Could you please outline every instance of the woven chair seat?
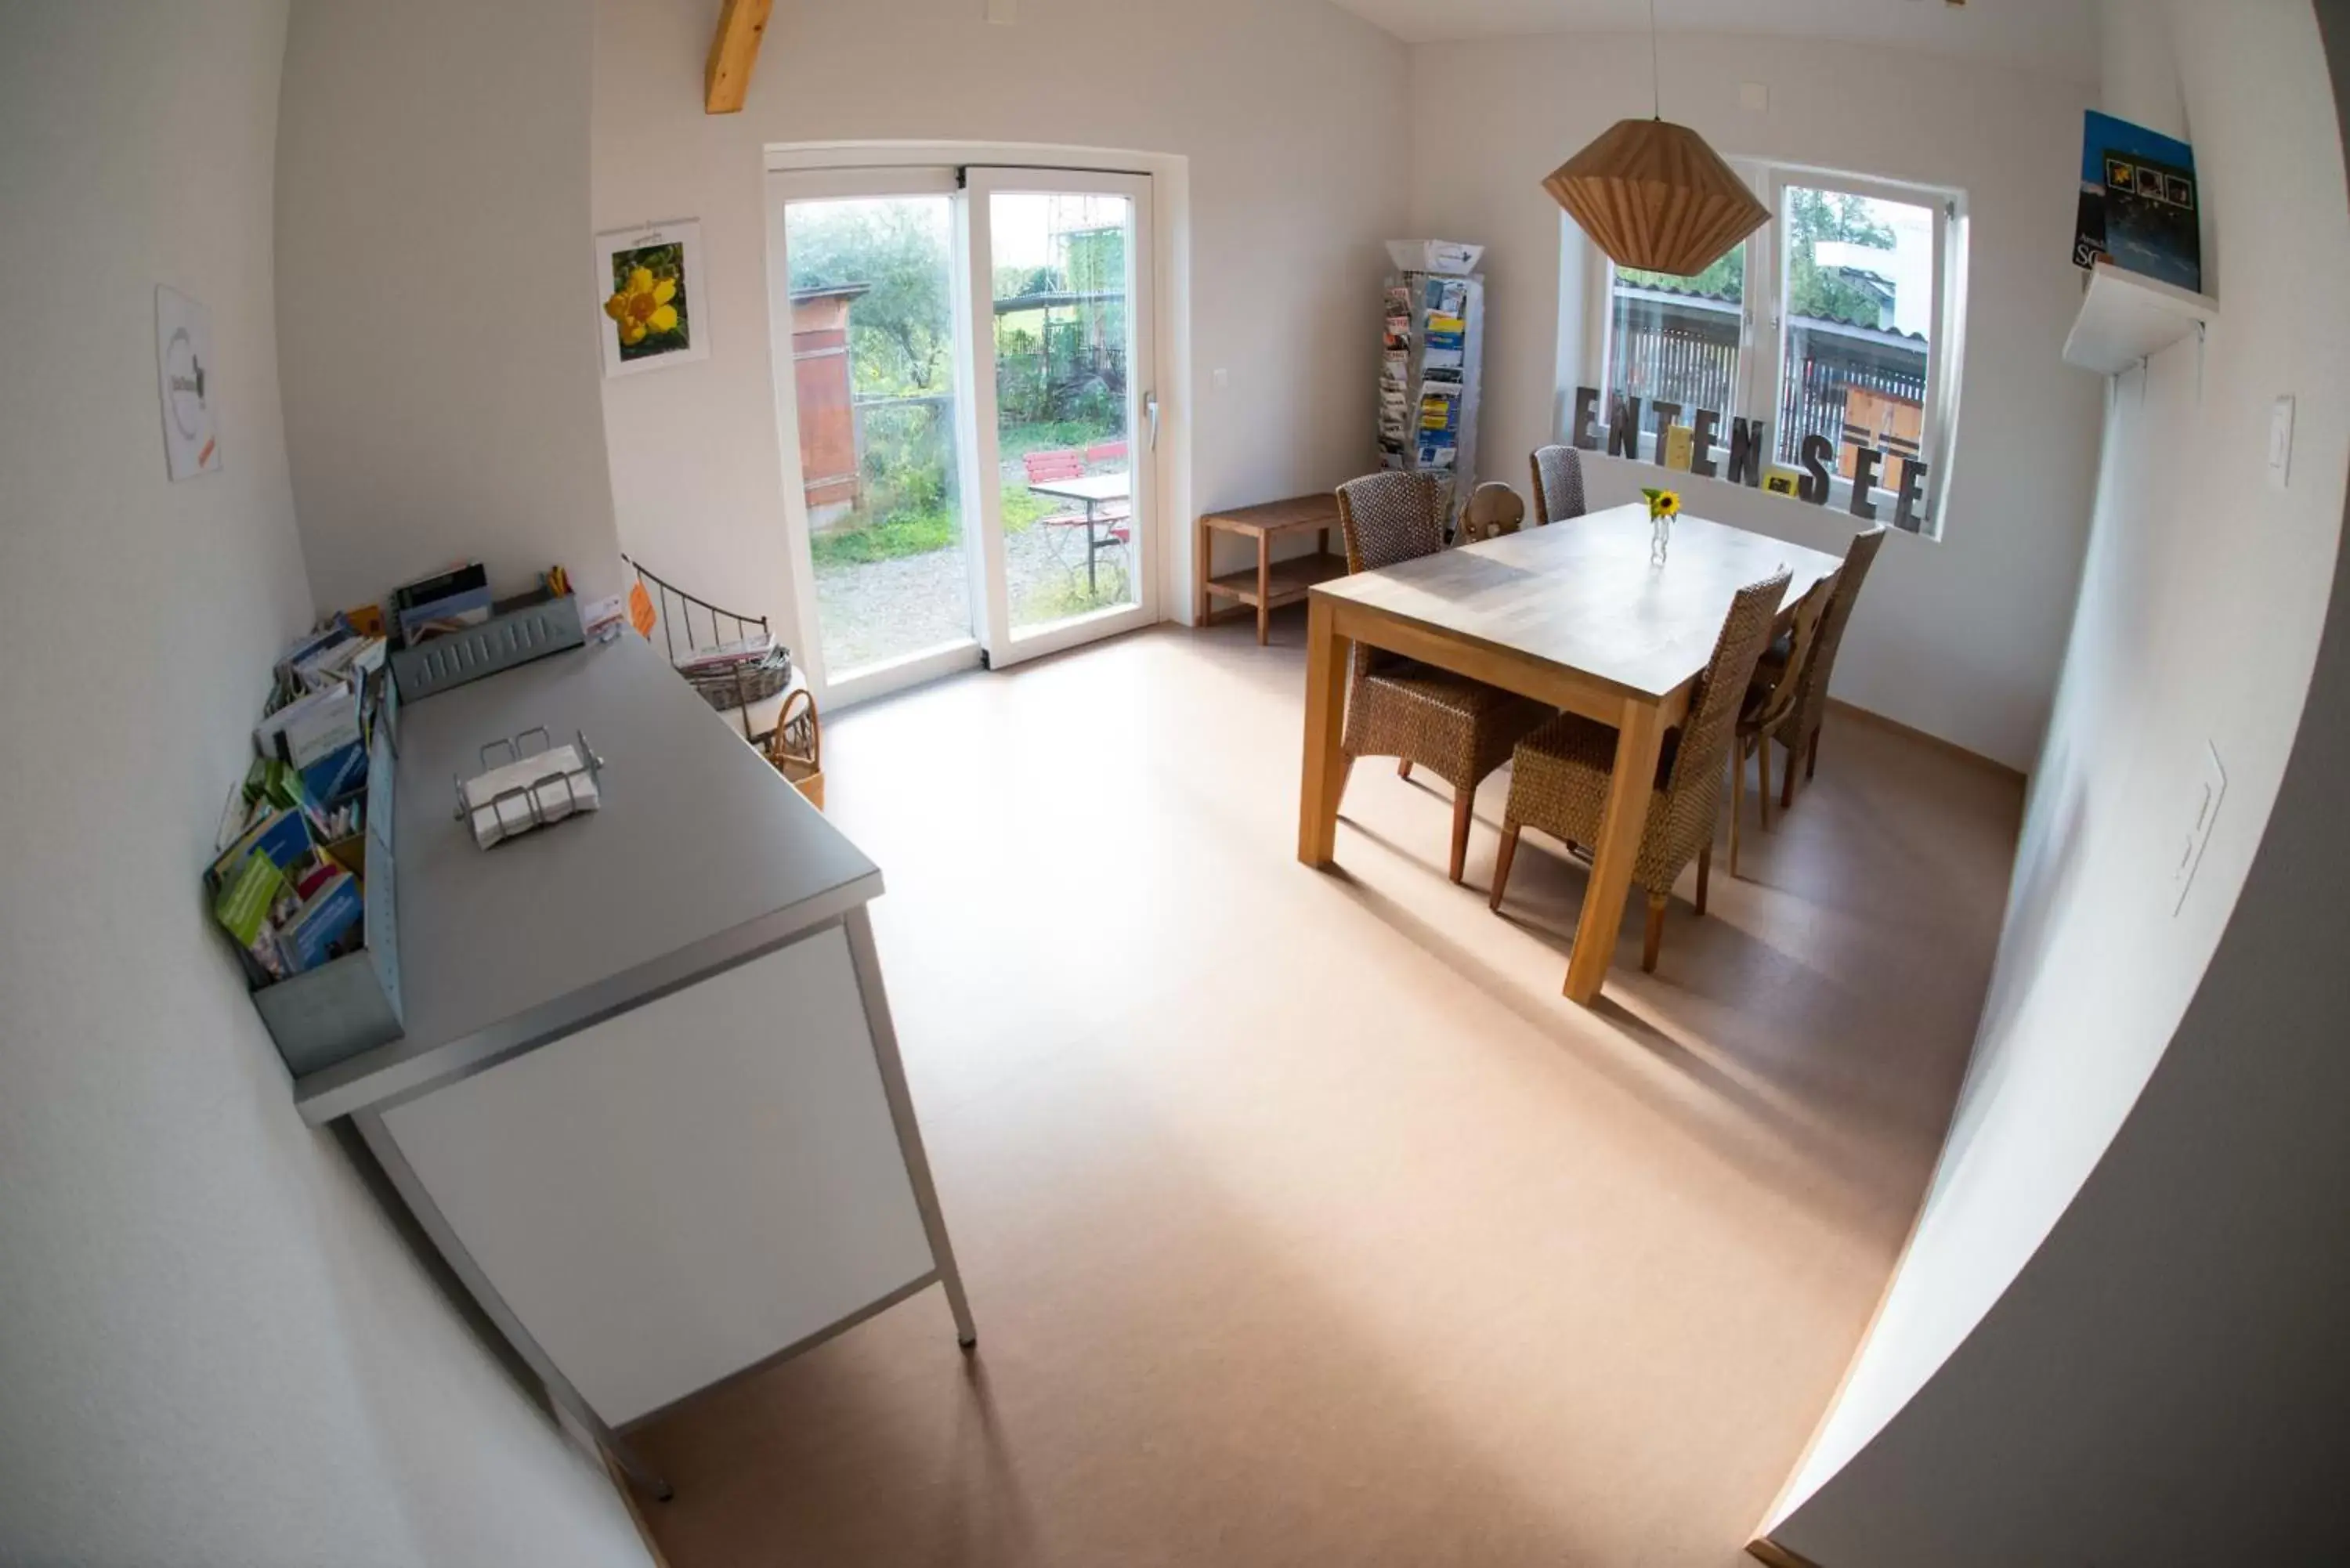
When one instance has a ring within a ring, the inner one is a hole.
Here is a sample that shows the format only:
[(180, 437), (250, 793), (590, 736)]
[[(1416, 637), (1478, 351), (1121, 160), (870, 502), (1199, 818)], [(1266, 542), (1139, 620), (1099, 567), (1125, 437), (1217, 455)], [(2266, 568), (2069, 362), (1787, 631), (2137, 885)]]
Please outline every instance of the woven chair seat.
[(1456, 787), (1470, 788), (1508, 759), (1518, 739), (1541, 722), (1548, 711), (1525, 699), (1468, 679), (1403, 659), (1377, 672), (1357, 675), (1352, 686), (1342, 746), (1348, 756), (1393, 755), (1425, 766)]
[[(1570, 713), (1559, 713), (1521, 742), (1512, 762), (1510, 815), (1575, 844), (1586, 846), (1598, 842), (1605, 819), (1619, 733), (1617, 728)], [(1673, 800), (1668, 791), (1682, 733), (1677, 727), (1664, 735), (1633, 880), (1646, 889), (1669, 889), (1686, 858), (1659, 829)]]

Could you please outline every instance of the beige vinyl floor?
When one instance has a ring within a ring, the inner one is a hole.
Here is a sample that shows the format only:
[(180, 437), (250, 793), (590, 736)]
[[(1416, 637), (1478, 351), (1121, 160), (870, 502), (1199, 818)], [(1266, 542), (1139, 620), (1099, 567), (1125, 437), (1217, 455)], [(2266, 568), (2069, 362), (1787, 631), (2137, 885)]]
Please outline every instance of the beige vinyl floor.
[(1009, 1565), (1732, 1564), (1822, 1413), (1878, 1295), (1931, 1168), (1984, 992), (2022, 803), (2020, 781), (1846, 714), (1830, 719), (1818, 780), (1772, 835), (1751, 833), (1740, 880), (1719, 860), (1708, 919), (1674, 901), (1659, 974), (1638, 971), (1638, 919), (1628, 919), (1601, 1007), (1585, 1012), (1559, 994), (1585, 870), (1529, 834), (1502, 919), (1485, 909), (1506, 775), (1482, 792), (1466, 888), (1444, 881), (1449, 794), (1367, 763), (1346, 795), (1336, 875), (1295, 861), (1303, 628), (1291, 611), (1263, 650), (1247, 625), (1144, 633), (1010, 672), (963, 677), (837, 717), (826, 730), (831, 815), (885, 869), (876, 923), (909, 1073), (982, 1337), (966, 1361), (933, 1289), (798, 1358), (700, 1399), (639, 1435), (679, 1495), (647, 1511), (673, 1568), (769, 1564)]

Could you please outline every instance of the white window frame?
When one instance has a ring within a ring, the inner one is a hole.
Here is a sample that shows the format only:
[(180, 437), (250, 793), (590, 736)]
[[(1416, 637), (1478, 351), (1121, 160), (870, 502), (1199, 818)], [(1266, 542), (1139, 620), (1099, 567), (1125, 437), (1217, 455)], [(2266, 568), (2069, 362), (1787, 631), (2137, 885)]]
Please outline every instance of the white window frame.
[[(1731, 159), (1731, 165), (1770, 209), (1773, 218), (1747, 237), (1735, 408), (1718, 410), (1723, 418), (1763, 419), (1771, 427), (1766, 466), (1778, 464), (1779, 390), (1784, 353), (1785, 253), (1789, 186), (1877, 199), (1929, 209), (1933, 222), (1932, 294), (1920, 454), (1929, 468), (1922, 525), (1914, 537), (1939, 541), (1947, 505), (1957, 428), (1965, 323), (1966, 196), (1962, 192), (1801, 165)], [(1584, 235), (1589, 257), (1584, 384), (1599, 389), (1598, 423), (1605, 425), (1610, 392), (1607, 380), (1613, 348), (1615, 265)], [(1898, 462), (1869, 492), (1880, 520), (1891, 524), (1898, 503)], [(1852, 482), (1832, 471), (1827, 505), (1849, 512)], [(1637, 438), (1643, 462), (1657, 461), (1655, 432), (1645, 419)], [(1562, 400), (1571, 418), (1572, 396)]]

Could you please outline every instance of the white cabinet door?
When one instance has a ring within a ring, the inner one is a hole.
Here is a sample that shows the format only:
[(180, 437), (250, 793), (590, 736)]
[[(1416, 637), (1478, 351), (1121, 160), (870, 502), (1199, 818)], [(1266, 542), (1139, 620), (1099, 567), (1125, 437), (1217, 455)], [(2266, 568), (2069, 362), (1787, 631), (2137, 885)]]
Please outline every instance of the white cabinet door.
[(931, 1273), (933, 1262), (891, 1121), (847, 940), (837, 927), (383, 1113), (385, 1126), (466, 1249), (530, 1334), (608, 1424), (619, 1427), (768, 1357)]

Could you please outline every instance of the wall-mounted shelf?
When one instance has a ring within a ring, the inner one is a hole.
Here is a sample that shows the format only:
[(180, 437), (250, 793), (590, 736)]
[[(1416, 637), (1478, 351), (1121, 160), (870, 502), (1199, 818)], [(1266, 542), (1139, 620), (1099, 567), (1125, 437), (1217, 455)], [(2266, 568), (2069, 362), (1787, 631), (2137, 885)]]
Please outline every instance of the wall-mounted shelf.
[(2213, 298), (2103, 264), (2094, 268), (2075, 322), (2062, 354), (2066, 363), (2108, 375), (2123, 371), (2217, 319), (2219, 304)]

